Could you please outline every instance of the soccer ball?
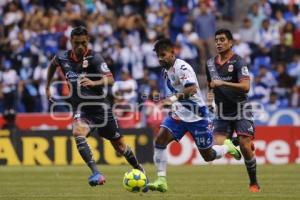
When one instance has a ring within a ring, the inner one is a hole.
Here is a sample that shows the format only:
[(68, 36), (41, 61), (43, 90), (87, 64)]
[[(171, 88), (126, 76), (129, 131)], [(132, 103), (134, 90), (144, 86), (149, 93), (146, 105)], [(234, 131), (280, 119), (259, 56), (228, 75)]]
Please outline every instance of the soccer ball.
[(128, 171), (124, 174), (123, 183), (123, 185), (126, 190), (132, 192), (138, 192), (140, 191), (146, 186), (147, 182), (147, 178), (145, 174), (141, 171), (137, 169), (132, 169)]

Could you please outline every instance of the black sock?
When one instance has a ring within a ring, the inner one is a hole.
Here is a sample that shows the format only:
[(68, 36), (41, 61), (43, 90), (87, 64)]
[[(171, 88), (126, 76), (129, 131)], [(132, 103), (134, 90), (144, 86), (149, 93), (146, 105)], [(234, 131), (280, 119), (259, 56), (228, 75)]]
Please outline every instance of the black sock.
[(136, 157), (129, 146), (126, 146), (126, 149), (123, 154), (126, 159), (131, 166), (136, 169), (140, 169), (140, 166)]
[(77, 143), (77, 148), (81, 156), (90, 169), (91, 169), (92, 173), (98, 172), (98, 170), (96, 166), (95, 160), (93, 158), (92, 153), (86, 139), (86, 137), (82, 136), (77, 136), (76, 138), (75, 136), (76, 145)]
[(252, 159), (247, 161), (246, 159), (245, 162), (245, 163), (247, 170), (250, 181), (250, 185), (257, 184), (256, 171), (256, 159), (254, 156)]

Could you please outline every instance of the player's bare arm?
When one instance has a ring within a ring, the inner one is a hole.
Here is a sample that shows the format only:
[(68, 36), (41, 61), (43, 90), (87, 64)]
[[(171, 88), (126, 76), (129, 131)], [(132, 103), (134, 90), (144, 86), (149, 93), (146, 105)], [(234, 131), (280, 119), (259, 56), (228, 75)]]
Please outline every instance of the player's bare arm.
[(57, 64), (55, 60), (55, 58), (53, 58), (49, 65), (47, 73), (47, 81), (46, 86), (45, 90), (46, 88), (46, 93), (47, 97), (51, 102), (52, 100), (50, 89), (50, 86), (55, 73), (57, 68)]
[(243, 91), (247, 93), (248, 91), (249, 93), (250, 85), (250, 80), (248, 79), (244, 79), (242, 80), (238, 83), (226, 82), (227, 81), (217, 80), (212, 80), (210, 83), (210, 87), (213, 88), (223, 86), (229, 87)]
[(165, 99), (163, 102), (165, 105), (169, 105), (176, 101), (181, 100), (187, 99), (197, 93), (197, 88), (196, 84), (191, 84), (193, 85), (190, 85), (184, 88), (184, 89), (181, 93), (177, 93)]
[(93, 81), (90, 79), (86, 77), (81, 78), (80, 81), (80, 85), (83, 86), (88, 86), (92, 87), (99, 86), (109, 85), (113, 85), (114, 81), (114, 80), (113, 76), (103, 76), (101, 80)]

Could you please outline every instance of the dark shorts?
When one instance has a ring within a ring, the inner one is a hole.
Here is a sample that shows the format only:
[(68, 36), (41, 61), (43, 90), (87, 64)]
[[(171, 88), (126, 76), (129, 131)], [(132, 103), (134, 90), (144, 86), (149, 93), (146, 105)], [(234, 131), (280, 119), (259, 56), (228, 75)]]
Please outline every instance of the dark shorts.
[(98, 113), (89, 114), (83, 112), (74, 114), (74, 116), (73, 120), (76, 121), (82, 121), (88, 124), (90, 131), (88, 136), (92, 133), (96, 133), (100, 136), (105, 138), (109, 140), (117, 140), (123, 136), (119, 133), (119, 128), (116, 120), (112, 117), (107, 119), (103, 119), (101, 113), (96, 114)]
[(230, 138), (231, 138), (234, 132), (238, 135), (243, 135), (248, 136), (252, 138), (254, 138), (255, 134), (255, 127), (253, 121), (245, 119), (235, 120), (229, 120), (215, 119), (213, 122), (213, 133), (216, 134), (228, 134)]

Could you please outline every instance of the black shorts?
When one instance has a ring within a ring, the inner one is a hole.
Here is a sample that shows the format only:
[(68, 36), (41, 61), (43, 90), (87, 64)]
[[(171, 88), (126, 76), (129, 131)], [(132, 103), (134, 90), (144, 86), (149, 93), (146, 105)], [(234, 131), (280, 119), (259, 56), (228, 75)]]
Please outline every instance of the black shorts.
[(227, 134), (231, 138), (234, 132), (238, 135), (243, 135), (248, 136), (252, 138), (254, 138), (255, 134), (255, 127), (253, 121), (245, 119), (235, 120), (231, 120), (215, 119), (213, 122), (213, 133), (216, 134)]
[(81, 121), (85, 122), (89, 125), (90, 131), (88, 136), (92, 133), (96, 133), (100, 136), (105, 138), (109, 140), (117, 140), (123, 136), (119, 133), (119, 129), (118, 124), (114, 117), (112, 117), (104, 119), (103, 118), (101, 113), (93, 113), (93, 114), (81, 112), (82, 113), (76, 113), (74, 116), (74, 121), (80, 120)]

